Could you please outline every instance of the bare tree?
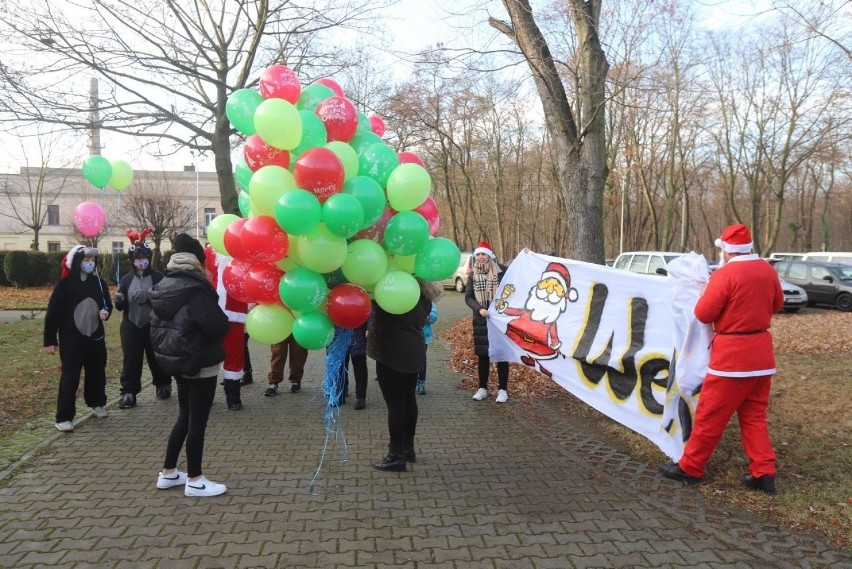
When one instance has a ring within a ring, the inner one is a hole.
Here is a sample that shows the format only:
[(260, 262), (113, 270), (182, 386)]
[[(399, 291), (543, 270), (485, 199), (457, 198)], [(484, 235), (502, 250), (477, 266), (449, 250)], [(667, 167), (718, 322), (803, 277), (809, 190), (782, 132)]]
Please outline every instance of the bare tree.
[[(237, 200), (231, 156), (233, 130), (225, 114), (227, 97), (235, 90), (254, 85), (256, 72), (273, 63), (285, 63), (302, 75), (303, 82), (349, 64), (330, 38), (343, 30), (369, 29), (370, 17), (380, 12), (388, 0), (180, 0), (83, 0), (61, 4), (51, 0), (7, 0), (0, 14), (0, 34), (8, 40), (0, 58), (0, 113), (26, 124), (52, 122), (81, 132), (95, 127), (147, 140), (158, 154), (171, 154), (182, 148), (213, 154), (220, 185), (221, 202), (224, 212), (237, 212)], [(100, 117), (93, 125), (92, 107), (82, 86), (73, 81), (83, 75), (105, 79), (106, 93), (96, 102)]]

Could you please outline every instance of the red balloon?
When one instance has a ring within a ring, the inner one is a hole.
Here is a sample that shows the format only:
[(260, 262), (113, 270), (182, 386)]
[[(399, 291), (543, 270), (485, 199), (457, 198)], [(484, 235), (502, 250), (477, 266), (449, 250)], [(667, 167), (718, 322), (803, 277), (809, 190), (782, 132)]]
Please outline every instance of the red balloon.
[(264, 99), (277, 98), (283, 99), (295, 105), (301, 93), (301, 86), (298, 78), (292, 70), (284, 65), (272, 65), (264, 70), (261, 74), (259, 80), (259, 92)]
[(363, 230), (356, 234), (355, 239), (368, 239), (373, 240), (381, 244), (384, 240), (384, 235), (386, 227), (390, 219), (398, 212), (386, 206), (379, 220), (373, 225)]
[(246, 284), (246, 290), (252, 302), (265, 303), (267, 304), (280, 302), (279, 287), (279, 282), (284, 272), (274, 265), (267, 263), (261, 263), (252, 266), (247, 275)]
[(339, 141), (348, 142), (355, 135), (358, 125), (358, 114), (354, 105), (347, 99), (341, 96), (334, 96), (323, 101), (316, 107), (316, 113), (322, 120), (326, 128), (328, 141)]
[(344, 92), (341, 86), (334, 80), (330, 78), (321, 78), (314, 82), (316, 83), (324, 85), (329, 88), (334, 92), (336, 96), (340, 97), (344, 97)]
[(270, 146), (263, 141), (259, 135), (255, 134), (247, 138), (244, 148), (244, 156), (246, 163), (253, 173), (263, 166), (272, 165), (276, 165), (286, 169), (290, 166), (290, 156), (288, 150), (278, 149)]
[(310, 191), (323, 203), (332, 195), (339, 192), (345, 180), (345, 174), (343, 164), (334, 152), (324, 147), (315, 147), (307, 150), (299, 156), (294, 165), (293, 172), (297, 187)]
[(422, 159), (415, 154), (407, 151), (403, 151), (398, 153), (399, 164), (406, 163), (412, 163), (417, 164), (425, 168), (425, 164)]
[(367, 322), (370, 315), (371, 305), (368, 293), (362, 287), (349, 283), (344, 283), (334, 287), (330, 292), (327, 301), (327, 314), (333, 323), (342, 328), (356, 328)]
[(252, 302), (252, 298), (247, 289), (247, 278), (248, 274), (252, 268), (252, 264), (247, 261), (239, 259), (232, 259), (222, 272), (222, 284), (228, 295), (242, 302)]
[(289, 246), (288, 236), (279, 226), (275, 218), (265, 215), (246, 218), (240, 236), (246, 258), (259, 263), (269, 263), (277, 261), (286, 256)]
[(385, 124), (382, 118), (378, 116), (374, 115), (369, 117), (369, 121), (371, 126), (371, 131), (380, 137), (384, 134), (386, 129)]
[(230, 257), (243, 259), (247, 256), (240, 236), (244, 225), (248, 219), (246, 218), (241, 218), (230, 223), (226, 229), (223, 236), (223, 242), (225, 247)]
[(424, 203), (413, 210), (414, 211), (421, 214), (425, 218), (429, 224), (429, 233), (432, 237), (436, 234), (440, 225), (440, 219), (437, 205), (432, 197), (428, 196)]

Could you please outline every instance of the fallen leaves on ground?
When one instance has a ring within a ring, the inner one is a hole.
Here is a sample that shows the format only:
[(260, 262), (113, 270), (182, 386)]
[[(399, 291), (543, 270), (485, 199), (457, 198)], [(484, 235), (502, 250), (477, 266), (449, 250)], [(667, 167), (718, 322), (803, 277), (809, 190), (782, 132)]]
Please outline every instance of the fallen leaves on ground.
[(852, 313), (832, 310), (819, 310), (807, 309), (803, 312), (791, 314), (776, 314), (773, 318), (771, 330), (777, 352), (808, 354), (852, 353)]

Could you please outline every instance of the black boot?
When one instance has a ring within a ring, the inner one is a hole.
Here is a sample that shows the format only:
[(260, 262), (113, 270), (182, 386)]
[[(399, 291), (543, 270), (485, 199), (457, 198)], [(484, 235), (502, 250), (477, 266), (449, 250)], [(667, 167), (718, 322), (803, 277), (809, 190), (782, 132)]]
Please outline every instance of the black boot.
[(410, 447), (403, 450), (403, 455), (405, 462), (410, 463), (416, 463), (416, 453), (413, 447)]
[(236, 380), (224, 380), (224, 390), (226, 397), (227, 405), (229, 410), (239, 411), (243, 408), (240, 397), (240, 387), (241, 389), (240, 381)]
[(767, 475), (756, 477), (750, 474), (748, 474), (743, 477), (742, 482), (745, 486), (755, 490), (759, 490), (769, 495), (776, 495), (775, 476), (771, 475)]
[(403, 472), (407, 471), (406, 463), (402, 454), (397, 454), (389, 452), (387, 456), (381, 461), (373, 464), (373, 467), (378, 470), (396, 472)]
[(245, 370), (242, 378), (240, 381), (241, 385), (244, 385), (253, 384), (253, 375), (251, 370)]

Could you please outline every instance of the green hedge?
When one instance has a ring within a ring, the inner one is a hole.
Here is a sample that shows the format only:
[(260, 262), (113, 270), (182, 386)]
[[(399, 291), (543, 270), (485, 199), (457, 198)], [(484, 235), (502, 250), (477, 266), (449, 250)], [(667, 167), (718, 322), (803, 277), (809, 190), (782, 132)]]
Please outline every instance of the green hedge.
[(5, 272), (3, 268), (6, 251), (4, 250), (0, 250), (0, 285), (5, 286), (10, 286), (11, 284), (6, 278)]
[(29, 253), (26, 251), (8, 251), (5, 256), (3, 262), (3, 267), (7, 279), (18, 288), (23, 288), (28, 287), (32, 279), (32, 273)]

